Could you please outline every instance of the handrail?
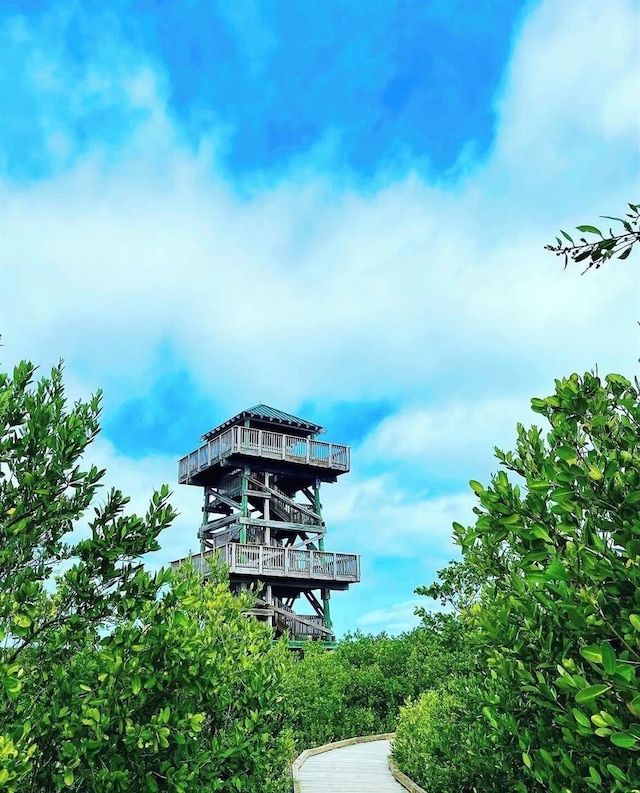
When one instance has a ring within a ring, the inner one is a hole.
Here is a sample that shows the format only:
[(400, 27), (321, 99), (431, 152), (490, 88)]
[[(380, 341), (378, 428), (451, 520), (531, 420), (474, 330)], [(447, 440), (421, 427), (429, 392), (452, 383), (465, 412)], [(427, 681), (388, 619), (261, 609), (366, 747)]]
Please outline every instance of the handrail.
[(321, 526), (323, 523), (322, 517), (304, 505), (298, 503), (286, 495), (283, 491), (276, 487), (268, 485), (249, 475), (248, 481), (255, 486), (259, 488), (267, 494), (275, 495), (276, 501), (271, 503), (271, 508), (275, 513), (280, 512), (280, 517), (292, 523), (315, 526)]
[[(359, 555), (297, 548), (231, 542), (189, 557), (198, 571), (204, 576), (208, 575), (208, 558), (219, 552), (221, 561), (228, 565), (231, 573), (254, 575), (264, 575), (281, 577), (329, 580), (355, 583), (360, 580), (360, 559)], [(188, 559), (181, 559), (171, 563), (173, 568), (178, 567)]]
[(350, 465), (350, 448), (346, 446), (280, 433), (252, 428), (234, 426), (204, 444), (179, 460), (179, 483), (185, 483), (191, 477), (234, 454), (280, 460), (343, 472), (349, 471)]

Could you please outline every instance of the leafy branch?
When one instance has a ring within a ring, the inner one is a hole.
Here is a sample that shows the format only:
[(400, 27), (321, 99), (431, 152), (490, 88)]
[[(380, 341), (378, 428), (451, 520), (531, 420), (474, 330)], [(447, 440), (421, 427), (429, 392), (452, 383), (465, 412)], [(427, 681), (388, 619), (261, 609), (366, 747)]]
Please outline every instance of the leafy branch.
[(600, 238), (590, 240), (583, 236), (577, 242), (564, 230), (559, 231), (566, 240), (556, 237), (557, 245), (546, 245), (544, 248), (564, 258), (565, 269), (570, 261), (587, 263), (582, 275), (594, 266), (597, 270), (604, 261), (616, 257), (622, 260), (629, 256), (634, 245), (640, 241), (640, 204), (628, 203), (631, 212), (626, 214), (625, 218), (602, 216), (603, 218), (615, 221), (623, 226), (617, 235), (610, 227), (607, 236), (597, 227), (590, 225), (581, 225), (577, 227), (577, 231)]

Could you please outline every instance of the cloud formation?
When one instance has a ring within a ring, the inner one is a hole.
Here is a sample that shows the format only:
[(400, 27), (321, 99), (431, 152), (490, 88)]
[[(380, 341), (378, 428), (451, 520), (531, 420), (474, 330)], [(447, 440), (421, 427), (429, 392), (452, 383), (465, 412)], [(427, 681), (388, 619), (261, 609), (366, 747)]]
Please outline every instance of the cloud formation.
[[(32, 32), (16, 21), (2, 30), (14, 53), (26, 46), (30, 54), (21, 92), (30, 99), (34, 126), (46, 134), (48, 156), (59, 165), (45, 179), (0, 179), (1, 294), (0, 320), (9, 360), (26, 354), (45, 365), (63, 355), (75, 392), (106, 386), (110, 411), (153, 392), (154, 384), (179, 361), (200, 401), (208, 399), (218, 415), (202, 416), (203, 428), (259, 400), (295, 412), (301, 403), (389, 402), (396, 412), (373, 427), (353, 456), (355, 471), (325, 496), (339, 545), (368, 555), (373, 575), (382, 575), (387, 556), (407, 560), (394, 596), (401, 611), (415, 586), (427, 581), (451, 550), (450, 522), (470, 513), (464, 482), (475, 470), (488, 471), (491, 446), (511, 440), (516, 419), (527, 421), (527, 398), (551, 390), (553, 377), (592, 367), (630, 372), (635, 365), (634, 325), (638, 310), (637, 271), (632, 262), (610, 263), (604, 271), (581, 278), (541, 249), (558, 228), (616, 213), (637, 187), (636, 56), (633, 40), (639, 13), (633, 1), (611, 4), (547, 1), (532, 9), (516, 39), (496, 102), (496, 130), (491, 152), (480, 161), (464, 150), (450, 176), (430, 179), (418, 172), (385, 170), (378, 187), (364, 191), (344, 180), (333, 182), (317, 167), (312, 150), (279, 178), (235, 185), (223, 167), (225, 128), (214, 128), (194, 147), (169, 109), (167, 80), (160, 67), (129, 45), (117, 65), (107, 44), (121, 46), (117, 26), (77, 73), (66, 105), (58, 108), (56, 98), (68, 89), (65, 54), (44, 44), (50, 29)], [(152, 482), (175, 481), (175, 460), (167, 454), (133, 460), (106, 444), (99, 449), (124, 489), (148, 493)], [(194, 547), (199, 508), (192, 494), (177, 496), (189, 513), (166, 538), (167, 558)], [(72, 120), (98, 109), (107, 113), (114, 134), (82, 141)], [(341, 600), (342, 627), (355, 623), (365, 601), (356, 588)], [(198, 440), (185, 437), (185, 453)], [(15, 141), (3, 150), (16, 157)], [(268, 36), (256, 59), (269, 50)]]

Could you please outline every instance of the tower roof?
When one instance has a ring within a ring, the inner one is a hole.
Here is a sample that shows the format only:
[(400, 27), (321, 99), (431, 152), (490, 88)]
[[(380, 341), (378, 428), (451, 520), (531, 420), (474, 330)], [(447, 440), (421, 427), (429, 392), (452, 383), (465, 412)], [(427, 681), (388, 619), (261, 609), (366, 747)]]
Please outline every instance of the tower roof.
[(209, 440), (217, 435), (221, 432), (229, 427), (237, 425), (247, 419), (253, 419), (268, 423), (276, 424), (301, 430), (305, 430), (314, 435), (324, 431), (324, 428), (316, 424), (264, 404), (258, 404), (251, 408), (246, 409), (238, 414), (219, 425), (202, 436), (202, 440)]

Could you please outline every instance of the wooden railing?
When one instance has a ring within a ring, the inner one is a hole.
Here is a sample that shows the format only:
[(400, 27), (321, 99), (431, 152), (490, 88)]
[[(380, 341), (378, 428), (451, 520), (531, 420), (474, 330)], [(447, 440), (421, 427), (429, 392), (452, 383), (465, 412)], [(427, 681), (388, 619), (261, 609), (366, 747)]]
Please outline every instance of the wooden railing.
[(323, 618), (317, 615), (298, 615), (291, 609), (285, 606), (278, 600), (274, 598), (276, 607), (275, 620), (275, 624), (280, 628), (295, 636), (310, 636), (314, 638), (325, 638), (332, 635), (331, 630), (325, 627)]
[(212, 550), (172, 562), (174, 568), (190, 560), (201, 574), (205, 577), (210, 573), (208, 559), (218, 552), (222, 562), (228, 565), (231, 573), (273, 577), (281, 577), (339, 581), (353, 583), (360, 581), (360, 557), (355, 554), (350, 554), (284, 547), (238, 543), (229, 543)]
[(267, 495), (273, 496), (270, 505), (271, 515), (276, 517), (286, 522), (317, 527), (323, 524), (321, 516), (315, 513), (309, 505), (300, 504), (289, 497), (281, 490), (274, 485), (267, 485), (257, 479), (254, 473), (249, 479), (249, 484), (254, 488), (254, 492), (258, 493), (263, 492)]
[(196, 474), (234, 454), (280, 460), (308, 465), (343, 472), (348, 471), (350, 466), (350, 450), (347, 446), (263, 430), (235, 426), (209, 441), (179, 461), (179, 483), (185, 483)]

